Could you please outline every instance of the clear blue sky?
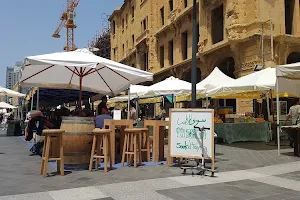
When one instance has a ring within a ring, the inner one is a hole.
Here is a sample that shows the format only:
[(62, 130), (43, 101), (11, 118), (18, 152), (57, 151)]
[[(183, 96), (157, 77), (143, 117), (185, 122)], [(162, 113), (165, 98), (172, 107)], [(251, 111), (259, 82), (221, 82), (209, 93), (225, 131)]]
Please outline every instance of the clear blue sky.
[[(14, 65), (16, 61), (23, 61), (26, 56), (36, 55), (55, 52), (62, 51), (66, 43), (66, 36), (65, 28), (62, 29), (60, 39), (52, 38), (52, 35), (56, 29), (60, 21), (59, 18), (66, 5), (66, 0), (2, 0), (0, 8), (0, 86), (5, 87), (5, 81), (6, 67)], [(76, 10), (76, 21), (77, 27), (75, 31), (75, 42), (78, 48), (87, 47), (88, 41), (89, 40), (93, 39), (97, 31), (102, 31), (103, 24), (102, 13), (111, 14), (115, 8), (120, 7), (125, 0), (81, 0)]]

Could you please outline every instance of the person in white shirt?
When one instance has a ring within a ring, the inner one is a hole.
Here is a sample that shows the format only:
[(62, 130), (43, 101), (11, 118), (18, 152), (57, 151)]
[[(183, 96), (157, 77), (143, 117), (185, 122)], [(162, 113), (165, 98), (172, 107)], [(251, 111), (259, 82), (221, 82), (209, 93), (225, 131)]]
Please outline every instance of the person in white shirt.
[(291, 117), (292, 121), (292, 125), (297, 125), (299, 119), (300, 113), (300, 105), (299, 105), (300, 103), (299, 98), (295, 98), (293, 101), (293, 106), (290, 107), (289, 112), (286, 119), (285, 124), (287, 124), (287, 122)]
[[(292, 125), (297, 125), (298, 123), (298, 122), (300, 115), (300, 102), (299, 98), (295, 98), (293, 101), (293, 106), (290, 107), (289, 112), (286, 119), (285, 124), (286, 126), (287, 124), (287, 122), (291, 117), (292, 121)], [(293, 147), (294, 145), (295, 134), (297, 134), (294, 132), (289, 132), (288, 134), (290, 138), (290, 146)]]
[(7, 109), (4, 109), (2, 110), (3, 118), (1, 123), (3, 127), (2, 131), (3, 129), (4, 131), (7, 127), (7, 121), (9, 114), (7, 111)]

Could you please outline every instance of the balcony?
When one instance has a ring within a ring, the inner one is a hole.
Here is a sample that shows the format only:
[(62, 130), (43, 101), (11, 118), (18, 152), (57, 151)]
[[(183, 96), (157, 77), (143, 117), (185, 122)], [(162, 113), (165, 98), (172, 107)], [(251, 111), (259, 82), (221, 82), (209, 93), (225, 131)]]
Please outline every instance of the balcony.
[(158, 37), (165, 31), (171, 28), (173, 28), (173, 24), (174, 25), (178, 23), (179, 23), (187, 18), (190, 22), (192, 18), (192, 16), (193, 6), (191, 5), (186, 8), (182, 9), (184, 10), (179, 9), (175, 9), (169, 13), (167, 17), (167, 21), (164, 26), (163, 26), (156, 32), (155, 36)]
[(136, 45), (140, 44), (142, 42), (148, 38), (149, 36), (149, 30), (145, 30), (136, 40)]
[(118, 61), (121, 62), (119, 63), (126, 62), (126, 60), (130, 60), (132, 56), (134, 56), (136, 52), (136, 48), (132, 48), (134, 49), (128, 49), (125, 53), (125, 55), (121, 58), (122, 59)]

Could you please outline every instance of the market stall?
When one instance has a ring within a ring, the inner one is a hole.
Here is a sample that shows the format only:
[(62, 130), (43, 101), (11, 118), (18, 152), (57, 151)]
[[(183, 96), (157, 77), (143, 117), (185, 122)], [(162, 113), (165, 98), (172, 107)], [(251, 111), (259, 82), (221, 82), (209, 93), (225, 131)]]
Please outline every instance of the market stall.
[[(227, 143), (251, 141), (261, 141), (266, 142), (271, 139), (271, 125), (269, 121), (265, 121), (262, 116), (260, 111), (257, 117), (254, 112), (244, 113), (234, 113), (232, 107), (222, 107), (216, 109), (217, 115), (215, 119), (215, 132)], [(269, 92), (275, 88), (276, 79), (275, 74), (275, 68), (266, 68), (266, 69), (253, 73), (235, 80), (230, 81), (226, 83), (208, 91), (207, 96), (219, 99), (260, 99), (260, 100), (264, 99), (267, 101), (268, 117), (267, 117), (270, 121), (270, 112), (269, 99), (271, 95)]]
[[(280, 114), (280, 109), (279, 92), (286, 92), (298, 97), (300, 96), (300, 92), (299, 88), (300, 84), (300, 63), (295, 63), (291, 64), (278, 66), (276, 68), (276, 78), (277, 83), (276, 86), (276, 90), (277, 94), (276, 99), (277, 116), (281, 115)], [(294, 154), (295, 156), (299, 156), (300, 146), (299, 142), (300, 138), (300, 127), (298, 123), (297, 125), (285, 127), (283, 129), (287, 131), (291, 131), (294, 136), (293, 141), (294, 139)], [(280, 136), (281, 135), (277, 134), (278, 154), (279, 156), (280, 154)], [(281, 132), (280, 120), (278, 116), (277, 121), (277, 132)]]
[(267, 142), (271, 139), (270, 130), (270, 124), (269, 122), (265, 122), (264, 119), (260, 118), (256, 118), (248, 116), (240, 116), (233, 114), (228, 114), (226, 117), (227, 123), (223, 123), (219, 118), (215, 118), (215, 132), (217, 133), (218, 137), (223, 139), (223, 142), (230, 144), (236, 142), (259, 141)]

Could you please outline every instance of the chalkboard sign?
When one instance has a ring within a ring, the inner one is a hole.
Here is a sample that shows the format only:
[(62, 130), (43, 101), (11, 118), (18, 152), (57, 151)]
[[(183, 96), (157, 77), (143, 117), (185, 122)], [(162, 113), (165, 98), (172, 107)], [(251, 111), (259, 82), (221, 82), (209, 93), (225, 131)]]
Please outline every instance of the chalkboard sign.
[(169, 157), (195, 158), (207, 158), (214, 159), (214, 109), (173, 109), (170, 111), (170, 115), (169, 142)]

